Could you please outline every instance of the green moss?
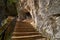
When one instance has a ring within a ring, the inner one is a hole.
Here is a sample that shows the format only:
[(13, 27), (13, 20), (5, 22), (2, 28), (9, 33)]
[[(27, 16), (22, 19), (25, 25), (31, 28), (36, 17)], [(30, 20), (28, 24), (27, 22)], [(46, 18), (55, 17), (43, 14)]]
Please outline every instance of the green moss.
[(7, 3), (12, 4), (12, 3), (16, 3), (18, 1), (16, 0), (8, 0)]
[(18, 1), (14, 0), (8, 0), (7, 3), (6, 12), (6, 16), (17, 16), (17, 14), (16, 3)]

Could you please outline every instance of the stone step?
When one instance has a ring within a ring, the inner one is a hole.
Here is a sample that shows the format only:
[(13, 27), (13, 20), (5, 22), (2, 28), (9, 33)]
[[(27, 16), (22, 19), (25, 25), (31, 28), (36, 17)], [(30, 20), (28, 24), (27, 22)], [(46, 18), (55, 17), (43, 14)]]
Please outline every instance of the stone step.
[(35, 32), (35, 30), (33, 29), (18, 29), (13, 31), (17, 32)]
[(12, 39), (22, 39), (33, 38), (37, 39), (40, 38), (45, 38), (40, 35), (29, 35), (27, 36), (12, 36)]
[(17, 22), (16, 25), (17, 27), (14, 28), (28, 28), (26, 27), (30, 28), (34, 28), (30, 23), (24, 22)]
[(33, 28), (35, 27), (24, 27), (26, 26), (22, 27), (21, 26), (17, 27), (14, 28)]
[(22, 28), (14, 28), (17, 29), (32, 29), (37, 30), (33, 28), (24, 27), (20, 27)]
[(11, 40), (48, 40), (45, 38), (36, 39), (34, 38), (20, 38), (16, 39), (18, 38), (14, 38)]
[(42, 35), (40, 33), (36, 32), (13, 32), (13, 34), (11, 35), (16, 36), (23, 36), (34, 35)]
[(12, 38), (12, 40), (36, 40), (33, 38)]

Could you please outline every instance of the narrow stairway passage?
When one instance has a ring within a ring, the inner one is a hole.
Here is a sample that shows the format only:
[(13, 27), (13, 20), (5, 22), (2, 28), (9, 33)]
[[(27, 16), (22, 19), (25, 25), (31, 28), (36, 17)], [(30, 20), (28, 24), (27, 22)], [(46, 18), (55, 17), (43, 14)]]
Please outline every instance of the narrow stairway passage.
[(37, 29), (33, 29), (35, 28), (28, 22), (18, 21), (17, 20), (16, 25), (14, 29), (14, 32), (12, 34), (12, 40), (33, 40), (41, 38), (45, 38), (43, 37), (42, 36), (42, 35), (35, 30)]

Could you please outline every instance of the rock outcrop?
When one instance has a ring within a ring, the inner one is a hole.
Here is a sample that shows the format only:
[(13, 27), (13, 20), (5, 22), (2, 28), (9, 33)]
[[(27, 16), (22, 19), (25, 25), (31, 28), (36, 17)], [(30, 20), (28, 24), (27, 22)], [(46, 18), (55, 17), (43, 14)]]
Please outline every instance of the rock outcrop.
[[(60, 17), (60, 0), (19, 0), (17, 4), (18, 15), (18, 19), (20, 19), (25, 18), (21, 16), (24, 15), (24, 12), (30, 12), (31, 15), (33, 20), (34, 20), (37, 31), (41, 32), (43, 35), (44, 36), (45, 36), (51, 39), (52, 40), (57, 40), (55, 39), (59, 40), (60, 36), (59, 32), (60, 34), (60, 26), (59, 28), (60, 24), (59, 26), (60, 22), (59, 23), (60, 18), (59, 15)], [(55, 37), (58, 36), (59, 35), (59, 37)]]

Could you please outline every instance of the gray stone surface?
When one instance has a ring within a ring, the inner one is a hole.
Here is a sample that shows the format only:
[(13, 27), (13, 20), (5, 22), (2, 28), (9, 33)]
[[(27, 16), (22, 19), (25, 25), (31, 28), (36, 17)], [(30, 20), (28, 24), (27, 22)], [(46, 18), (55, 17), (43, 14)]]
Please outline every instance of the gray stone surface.
[[(57, 37), (54, 37), (57, 36), (57, 34), (60, 35), (59, 33), (60, 33), (59, 31), (60, 31), (60, 28), (59, 29), (60, 25), (59, 24), (60, 24), (60, 21), (59, 20), (60, 20), (60, 18), (58, 19), (59, 16), (57, 14), (60, 14), (60, 0), (24, 0), (19, 2), (19, 5), (17, 10), (19, 10), (18, 12), (18, 15), (19, 17), (22, 17), (20, 16), (22, 14), (20, 12), (21, 9), (28, 9), (27, 11), (29, 11), (31, 13), (32, 18), (34, 20), (36, 28), (41, 33), (43, 34), (43, 36), (45, 36), (51, 39), (51, 40), (55, 40), (55, 38), (57, 38)], [(29, 6), (30, 10), (28, 9), (28, 6)], [(58, 36), (58, 38), (60, 38), (60, 36)], [(22, 6), (22, 4), (24, 5)], [(59, 40), (59, 39), (56, 39)], [(20, 7), (21, 7), (21, 8)], [(20, 9), (19, 9), (20, 8)], [(56, 15), (57, 15), (57, 16)]]

